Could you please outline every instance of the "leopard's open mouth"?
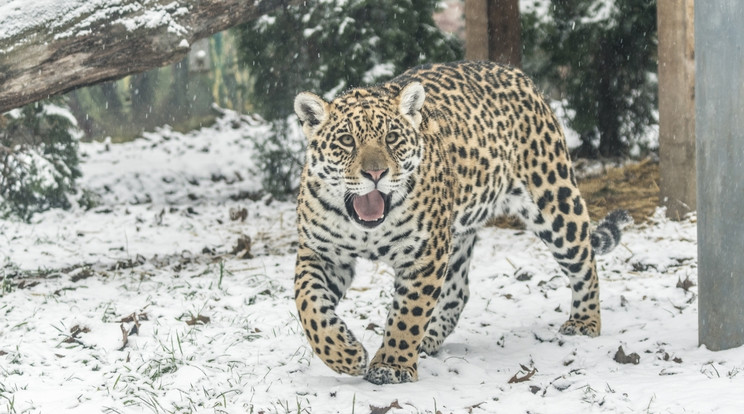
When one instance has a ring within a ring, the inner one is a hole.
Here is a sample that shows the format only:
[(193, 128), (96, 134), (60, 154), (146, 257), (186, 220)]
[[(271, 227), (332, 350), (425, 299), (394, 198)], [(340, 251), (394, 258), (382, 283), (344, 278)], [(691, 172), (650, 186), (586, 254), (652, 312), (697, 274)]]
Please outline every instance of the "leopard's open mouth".
[(375, 189), (364, 195), (352, 195), (346, 198), (346, 206), (347, 212), (352, 219), (363, 226), (369, 228), (373, 228), (379, 225), (385, 220), (390, 208), (390, 195), (381, 192)]

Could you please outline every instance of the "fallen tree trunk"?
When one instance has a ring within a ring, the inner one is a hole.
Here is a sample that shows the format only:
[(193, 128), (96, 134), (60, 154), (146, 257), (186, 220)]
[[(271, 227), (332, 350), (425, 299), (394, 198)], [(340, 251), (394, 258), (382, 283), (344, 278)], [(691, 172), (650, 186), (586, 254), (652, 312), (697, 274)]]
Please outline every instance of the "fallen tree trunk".
[(185, 57), (193, 42), (233, 26), (256, 18), (278, 7), (288, 4), (291, 0), (137, 0), (60, 0), (57, 4), (46, 2), (43, 10), (22, 0), (9, 1), (0, 12), (0, 113), (16, 107), (68, 91), (75, 88), (122, 77), (179, 61)]

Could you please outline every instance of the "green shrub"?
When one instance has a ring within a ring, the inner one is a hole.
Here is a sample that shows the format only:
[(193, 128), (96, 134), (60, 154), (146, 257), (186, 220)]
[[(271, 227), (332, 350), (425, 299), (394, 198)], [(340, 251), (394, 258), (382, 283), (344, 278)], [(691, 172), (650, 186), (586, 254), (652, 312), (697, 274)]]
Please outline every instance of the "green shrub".
[(69, 195), (76, 192), (75, 180), (81, 176), (79, 168), (77, 132), (74, 119), (66, 108), (59, 105), (60, 101), (36, 103), (0, 115), (0, 217), (15, 216), (28, 221), (34, 213), (53, 208), (67, 208), (71, 206)]
[(258, 167), (261, 177), (262, 189), (279, 199), (286, 199), (289, 194), (294, 194), (298, 188), (300, 174), (304, 164), (305, 140), (299, 128), (294, 123), (292, 118), (285, 118), (272, 121), (272, 130), (267, 136), (252, 140), (256, 152)]

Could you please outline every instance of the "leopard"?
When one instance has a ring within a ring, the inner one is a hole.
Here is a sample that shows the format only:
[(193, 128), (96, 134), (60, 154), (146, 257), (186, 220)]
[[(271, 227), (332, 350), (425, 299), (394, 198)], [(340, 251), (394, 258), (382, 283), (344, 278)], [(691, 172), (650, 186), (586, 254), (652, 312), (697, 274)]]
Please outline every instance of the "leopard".
[[(312, 350), (328, 367), (339, 373), (362, 377), (373, 384), (391, 384), (417, 381), (420, 354), (434, 355), (453, 331), (470, 296), (468, 274), (477, 232), (491, 217), (507, 214), (519, 217), (527, 229), (544, 242), (567, 277), (571, 292), (569, 319), (559, 328), (560, 334), (598, 336), (601, 329), (598, 276), (595, 255), (607, 253), (620, 243), (621, 231), (632, 220), (626, 210), (614, 210), (592, 230), (587, 207), (579, 191), (562, 127), (547, 101), (530, 78), (519, 69), (486, 61), (464, 61), (423, 65), (407, 71), (383, 84), (349, 89), (330, 101), (308, 91), (297, 94), (293, 106), (306, 139), (307, 148), (297, 196), (298, 241), (294, 281), (294, 294), (300, 322)], [(381, 346), (368, 365), (368, 353), (335, 309), (352, 283), (359, 258), (386, 263), (395, 273)]]

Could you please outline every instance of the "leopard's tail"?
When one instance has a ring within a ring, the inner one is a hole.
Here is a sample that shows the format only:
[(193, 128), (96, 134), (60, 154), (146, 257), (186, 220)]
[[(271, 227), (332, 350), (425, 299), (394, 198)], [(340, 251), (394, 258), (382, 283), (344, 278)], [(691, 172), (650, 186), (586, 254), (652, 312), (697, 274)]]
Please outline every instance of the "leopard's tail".
[(600, 255), (608, 253), (614, 249), (620, 242), (621, 238), (622, 229), (633, 223), (633, 219), (626, 210), (614, 210), (607, 215), (599, 224), (591, 235), (591, 244), (595, 254)]

